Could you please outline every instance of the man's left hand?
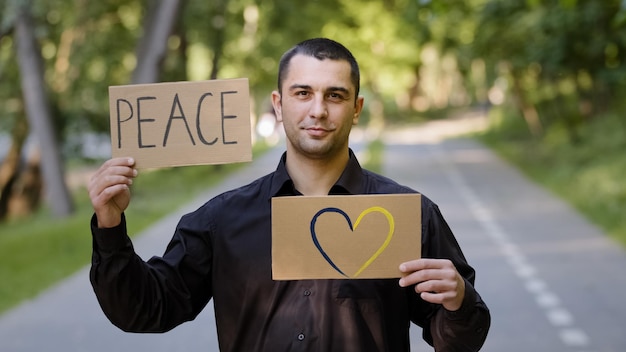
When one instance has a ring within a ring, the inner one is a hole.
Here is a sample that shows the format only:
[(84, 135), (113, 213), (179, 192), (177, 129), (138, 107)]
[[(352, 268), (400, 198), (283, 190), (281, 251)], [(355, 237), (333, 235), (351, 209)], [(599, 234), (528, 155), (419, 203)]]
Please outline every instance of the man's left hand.
[(458, 310), (462, 304), (465, 292), (465, 282), (462, 276), (460, 275), (451, 261), (447, 259), (418, 259), (400, 264), (400, 271), (405, 275), (399, 280), (400, 287), (405, 287), (415, 285), (415, 291), (420, 294), (422, 299), (428, 302), (443, 305), (446, 310), (453, 311)]

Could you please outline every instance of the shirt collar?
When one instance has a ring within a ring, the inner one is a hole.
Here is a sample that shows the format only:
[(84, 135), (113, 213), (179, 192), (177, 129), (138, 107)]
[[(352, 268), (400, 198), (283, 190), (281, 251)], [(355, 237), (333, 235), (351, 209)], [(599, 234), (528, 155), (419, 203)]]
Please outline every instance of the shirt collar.
[[(344, 195), (357, 194), (362, 194), (364, 191), (364, 180), (363, 171), (353, 151), (349, 148), (349, 159), (347, 165), (339, 178), (330, 191), (330, 195), (346, 194)], [(270, 197), (300, 195), (300, 194), (295, 188), (286, 168), (286, 152), (284, 152), (281, 158), (272, 180), (270, 192)]]

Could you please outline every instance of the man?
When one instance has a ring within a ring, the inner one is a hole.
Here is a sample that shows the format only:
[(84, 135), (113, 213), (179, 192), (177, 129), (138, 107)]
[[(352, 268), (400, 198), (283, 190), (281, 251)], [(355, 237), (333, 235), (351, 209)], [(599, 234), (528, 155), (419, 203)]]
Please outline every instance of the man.
[(478, 351), (485, 340), (490, 323), (489, 311), (473, 286), (475, 272), (467, 263), (453, 235), (435, 204), (422, 196), (422, 258), (400, 264), (402, 279), (272, 281), (271, 276), (271, 198), (283, 196), (382, 193), (411, 193), (415, 191), (361, 168), (347, 143), (351, 127), (357, 123), (363, 107), (363, 98), (359, 96), (359, 68), (351, 53), (340, 43), (320, 38), (304, 41), (285, 53), (280, 63), (277, 90), (271, 94), (277, 120), (283, 123), (287, 138), (286, 150), (275, 171), (249, 184), (216, 197), (181, 219), (163, 257), (154, 257), (145, 264), (134, 252), (126, 231), (124, 212), (130, 201), (129, 187), (137, 173), (131, 158), (117, 158), (105, 162), (89, 183), (89, 192), (95, 213), (91, 223), (94, 247), (90, 278), (102, 308), (110, 320), (124, 331), (163, 332), (194, 318), (213, 298), (220, 350), (228, 351), (409, 351), (409, 326), (411, 321), (423, 328), (423, 337), (438, 351)]

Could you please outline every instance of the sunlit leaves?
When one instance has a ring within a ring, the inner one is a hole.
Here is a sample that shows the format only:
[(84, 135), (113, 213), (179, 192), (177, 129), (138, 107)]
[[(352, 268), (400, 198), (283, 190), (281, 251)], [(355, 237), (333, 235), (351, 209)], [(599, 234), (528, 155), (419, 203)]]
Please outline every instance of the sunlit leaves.
[[(184, 1), (178, 24), (168, 43), (168, 54), (162, 66), (162, 80), (206, 79), (217, 69), (218, 78), (249, 77), (253, 94), (262, 101), (276, 85), (276, 73), (279, 57), (289, 47), (306, 38), (325, 36), (338, 40), (350, 48), (361, 64), (364, 91), (375, 88), (380, 96), (392, 102), (407, 94), (422, 80), (424, 49), (435, 50), (437, 59), (429, 68), (442, 67), (445, 60), (453, 61), (466, 89), (485, 90), (498, 79), (502, 79), (503, 68), (520, 72), (533, 99), (550, 100), (555, 96), (544, 92), (573, 91), (559, 88), (572, 82), (585, 91), (607, 90), (622, 83), (626, 77), (624, 65), (626, 46), (626, 6), (624, 0), (396, 0), (392, 1), (320, 0), (306, 2), (242, 0), (220, 0), (216, 1)], [(98, 2), (83, 0), (32, 0), (38, 34), (46, 67), (46, 79), (54, 100), (69, 126), (78, 125), (107, 130), (107, 86), (128, 83), (136, 64), (136, 46), (142, 34), (149, 1), (113, 0)], [(17, 82), (10, 34), (0, 38), (0, 100), (20, 99), (6, 82)], [(12, 9), (20, 0), (0, 0), (1, 17), (0, 34), (10, 27)], [(0, 107), (3, 116), (9, 116), (6, 107)], [(477, 66), (484, 72), (475, 72)]]

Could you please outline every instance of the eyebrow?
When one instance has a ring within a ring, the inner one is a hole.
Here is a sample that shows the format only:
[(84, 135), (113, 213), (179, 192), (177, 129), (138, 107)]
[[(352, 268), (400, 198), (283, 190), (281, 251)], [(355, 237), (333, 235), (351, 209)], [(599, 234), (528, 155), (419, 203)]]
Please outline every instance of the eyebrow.
[[(342, 92), (349, 95), (350, 91), (348, 89), (344, 87), (339, 86), (337, 87), (329, 87), (324, 91), (329, 92)], [(313, 88), (309, 85), (303, 84), (294, 84), (289, 87), (289, 90), (302, 89), (303, 89), (309, 90)]]

